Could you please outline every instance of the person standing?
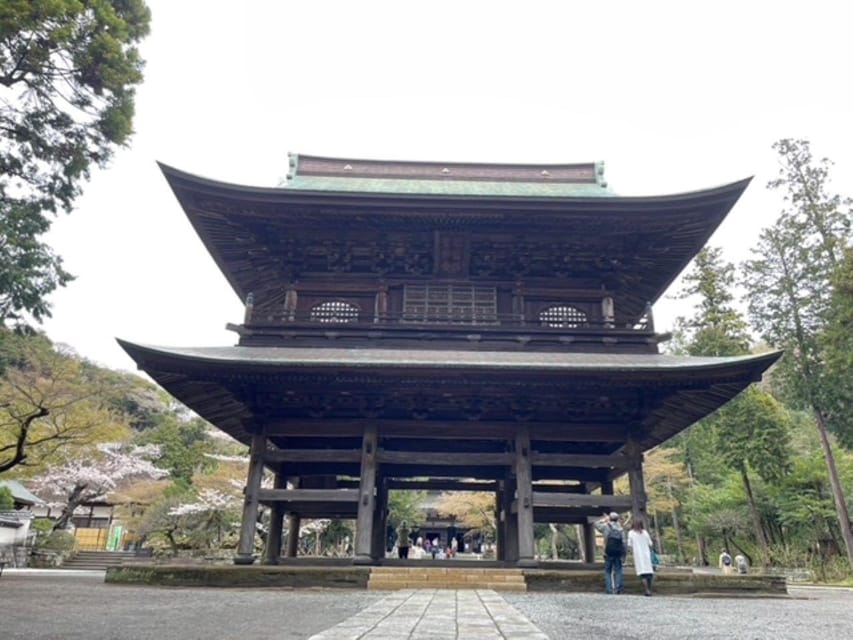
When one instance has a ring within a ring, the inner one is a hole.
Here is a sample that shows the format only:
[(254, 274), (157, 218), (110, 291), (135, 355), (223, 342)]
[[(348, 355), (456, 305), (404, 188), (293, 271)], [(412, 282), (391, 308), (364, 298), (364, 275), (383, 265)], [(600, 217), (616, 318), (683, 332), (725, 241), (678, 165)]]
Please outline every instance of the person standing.
[(409, 550), (411, 530), (407, 526), (407, 522), (403, 520), (397, 530), (397, 537), (398, 559), (407, 559)]
[(731, 574), (733, 566), (733, 561), (731, 556), (726, 549), (723, 549), (719, 557), (718, 564), (724, 575), (728, 575)]
[(650, 536), (644, 528), (643, 520), (640, 518), (635, 519), (631, 530), (628, 535), (628, 544), (632, 552), (636, 574), (641, 578), (643, 585), (645, 596), (651, 596), (652, 592), (651, 588), (654, 575), (654, 569), (652, 561), (652, 552), (653, 544)]
[(605, 586), (607, 594), (621, 594), (623, 590), (623, 562), (625, 554), (624, 531), (619, 521), (619, 513), (612, 512), (595, 523), (596, 528), (601, 532), (604, 538), (604, 560)]

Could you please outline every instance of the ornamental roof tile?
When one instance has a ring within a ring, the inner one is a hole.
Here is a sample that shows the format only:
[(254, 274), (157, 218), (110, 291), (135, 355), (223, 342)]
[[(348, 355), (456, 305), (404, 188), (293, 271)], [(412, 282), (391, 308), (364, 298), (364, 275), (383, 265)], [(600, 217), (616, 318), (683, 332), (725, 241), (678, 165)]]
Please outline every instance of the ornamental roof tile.
[(283, 188), (317, 191), (447, 195), (542, 197), (611, 197), (616, 196), (608, 187), (603, 175), (603, 163), (531, 165), (514, 164), (452, 163), (342, 159), (290, 154), (290, 170)]
[(329, 366), (401, 368), (411, 369), (440, 367), (444, 368), (521, 369), (560, 371), (600, 371), (604, 372), (627, 371), (670, 371), (688, 369), (703, 369), (777, 359), (780, 353), (731, 357), (701, 357), (660, 354), (626, 354), (478, 351), (354, 348), (247, 347), (243, 346), (221, 347), (158, 347), (128, 343), (120, 340), (120, 344), (135, 358), (143, 352), (155, 356), (222, 365), (321, 367)]

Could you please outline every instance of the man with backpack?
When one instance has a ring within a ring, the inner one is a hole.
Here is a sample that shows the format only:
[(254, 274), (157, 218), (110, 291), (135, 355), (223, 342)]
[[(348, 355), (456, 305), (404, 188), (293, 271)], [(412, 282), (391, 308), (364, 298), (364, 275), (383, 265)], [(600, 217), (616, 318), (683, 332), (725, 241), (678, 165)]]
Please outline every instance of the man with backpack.
[(621, 594), (623, 590), (623, 562), (626, 550), (625, 546), (624, 531), (619, 522), (619, 514), (612, 512), (595, 523), (596, 528), (602, 533), (604, 540), (604, 555), (605, 587), (608, 594)]

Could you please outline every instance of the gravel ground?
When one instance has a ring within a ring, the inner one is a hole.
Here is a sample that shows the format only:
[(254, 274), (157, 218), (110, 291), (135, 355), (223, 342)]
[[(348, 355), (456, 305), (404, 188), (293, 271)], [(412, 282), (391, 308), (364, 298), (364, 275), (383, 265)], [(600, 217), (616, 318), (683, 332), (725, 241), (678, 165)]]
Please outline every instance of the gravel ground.
[[(340, 622), (381, 599), (388, 593), (347, 590), (220, 589), (104, 585), (102, 572), (6, 571), (0, 579), (0, 640), (156, 640), (305, 639)], [(835, 638), (840, 640), (853, 637), (853, 589), (791, 588), (791, 598), (710, 598), (618, 596), (599, 594), (504, 594), (505, 599), (554, 640), (574, 638), (660, 640), (721, 639), (749, 640)]]
[(816, 638), (853, 638), (853, 589), (789, 588), (790, 598), (695, 598), (664, 596), (648, 598), (640, 596), (609, 596), (602, 594), (512, 594), (504, 597), (554, 640), (575, 638), (590, 639), (687, 640), (691, 639), (774, 640), (812, 640)]
[(379, 599), (381, 595), (360, 591), (326, 590), (235, 589), (189, 588), (177, 589), (103, 584), (103, 572), (42, 572), (38, 571), (12, 572), (7, 570), (0, 579), (0, 639), (5, 640), (178, 640), (260, 639), (269, 640), (302, 640), (340, 622)]

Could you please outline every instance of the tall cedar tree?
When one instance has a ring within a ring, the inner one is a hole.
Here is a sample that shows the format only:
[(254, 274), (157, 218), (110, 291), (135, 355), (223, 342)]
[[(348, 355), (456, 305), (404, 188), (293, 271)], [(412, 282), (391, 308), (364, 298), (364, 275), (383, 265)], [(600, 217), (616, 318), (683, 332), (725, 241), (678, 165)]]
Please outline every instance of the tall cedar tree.
[(830, 325), (835, 276), (841, 266), (851, 227), (850, 200), (829, 192), (829, 174), (832, 164), (828, 159), (814, 160), (808, 141), (785, 139), (774, 144), (781, 166), (779, 178), (770, 182), (767, 187), (784, 191), (785, 206), (775, 225), (762, 231), (758, 245), (753, 250), (755, 258), (744, 263), (744, 283), (749, 293), (749, 311), (754, 324), (767, 342), (786, 351), (777, 368), (788, 401), (812, 412), (819, 432), (834, 497), (840, 530), (849, 561), (853, 565), (853, 537), (847, 505), (837, 470), (827, 430), (841, 434), (848, 419), (832, 409), (838, 406), (832, 396), (837, 387), (832, 378), (833, 371), (825, 365), (821, 351), (821, 335)]
[(38, 321), (51, 314), (47, 296), (72, 278), (63, 268), (61, 258), (40, 240), (59, 210), (70, 211), (92, 166), (105, 166), (116, 146), (125, 144), (132, 132), (135, 86), (142, 81), (142, 63), (135, 45), (149, 32), (150, 13), (143, 0), (3, 0), (0, 4), (0, 320), (20, 318), (25, 312)]
[[(692, 431), (708, 430), (712, 432), (716, 450), (723, 462), (740, 475), (748, 500), (754, 535), (761, 550), (761, 562), (768, 562), (770, 553), (766, 533), (756, 502), (749, 471), (754, 470), (765, 480), (775, 480), (782, 476), (789, 466), (788, 443), (789, 424), (785, 413), (781, 406), (765, 392), (755, 388), (750, 388), (694, 427)], [(689, 354), (699, 356), (733, 356), (749, 354), (749, 340), (746, 322), (734, 305), (735, 267), (723, 260), (721, 249), (709, 247), (701, 251), (696, 258), (692, 269), (684, 278), (685, 285), (680, 298), (698, 297), (695, 315), (689, 319), (679, 319), (679, 325), (686, 330), (688, 337), (686, 347)], [(689, 433), (683, 440), (690, 458), (691, 437)]]

